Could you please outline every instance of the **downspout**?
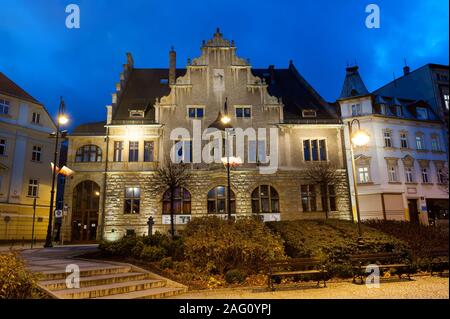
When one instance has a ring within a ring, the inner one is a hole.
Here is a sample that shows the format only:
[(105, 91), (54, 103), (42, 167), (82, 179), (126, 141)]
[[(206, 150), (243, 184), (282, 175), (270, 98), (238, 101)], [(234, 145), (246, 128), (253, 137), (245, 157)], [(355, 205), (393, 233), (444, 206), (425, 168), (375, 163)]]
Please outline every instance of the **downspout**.
[(109, 150), (109, 128), (107, 125), (106, 130), (106, 135), (105, 139), (106, 143), (106, 152), (105, 165), (104, 172), (103, 185), (102, 206), (101, 224), (100, 231), (100, 240), (104, 240), (104, 230), (105, 216), (106, 196), (107, 175), (108, 171)]

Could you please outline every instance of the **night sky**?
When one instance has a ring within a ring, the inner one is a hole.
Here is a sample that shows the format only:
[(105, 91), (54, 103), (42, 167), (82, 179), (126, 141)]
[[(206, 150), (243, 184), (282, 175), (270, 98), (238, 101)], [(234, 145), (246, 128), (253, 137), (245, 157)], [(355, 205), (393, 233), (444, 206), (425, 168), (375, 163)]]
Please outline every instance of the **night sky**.
[[(339, 96), (347, 64), (357, 63), (368, 89), (373, 90), (393, 79), (393, 74), (401, 76), (405, 58), (413, 70), (427, 63), (448, 64), (449, 27), (448, 0), (383, 0), (359, 0), (271, 1), (261, 0), (157, 1), (67, 0), (0, 0), (0, 70), (44, 104), (52, 114), (56, 112), (60, 94), (64, 97), (74, 126), (86, 122), (106, 119), (105, 105), (109, 104), (127, 52), (132, 52), (136, 67), (168, 67), (168, 52), (172, 44), (177, 52), (177, 67), (184, 67), (188, 58), (199, 57), (201, 41), (210, 39), (218, 26), (226, 39), (235, 40), (239, 56), (249, 58), (253, 67), (261, 68), (273, 64), (279, 68), (286, 68), (291, 58), (298, 70), (325, 99), (332, 102)], [(381, 29), (368, 29), (365, 25), (365, 6), (371, 3), (378, 4), (381, 10)], [(65, 7), (71, 3), (78, 4), (81, 11), (81, 29), (67, 29)]]

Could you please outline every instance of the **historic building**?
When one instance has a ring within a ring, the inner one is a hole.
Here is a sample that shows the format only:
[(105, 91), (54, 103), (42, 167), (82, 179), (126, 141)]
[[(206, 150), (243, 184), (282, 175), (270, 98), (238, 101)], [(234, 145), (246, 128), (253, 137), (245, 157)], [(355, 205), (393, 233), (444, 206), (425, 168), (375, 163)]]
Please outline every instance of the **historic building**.
[(56, 130), (55, 124), (44, 106), (2, 73), (0, 71), (0, 240), (30, 240), (32, 235), (34, 206), (35, 208), (35, 228), (34, 237), (39, 240), (45, 239), (48, 222), (51, 180), (52, 173), (50, 164), (53, 159), (55, 141), (49, 138), (49, 134)]
[[(403, 220), (425, 224), (434, 223), (436, 219), (448, 219), (448, 191), (446, 175), (448, 170), (448, 153), (446, 149), (446, 132), (442, 124), (443, 111), (432, 104), (433, 94), (430, 86), (430, 95), (427, 100), (419, 99), (410, 99), (411, 95), (403, 96), (405, 92), (414, 90), (405, 88), (397, 91), (390, 83), (391, 89), (382, 89), (369, 93), (358, 71), (358, 66), (347, 67), (345, 80), (339, 100), (340, 110), (344, 123), (347, 124), (355, 119), (359, 120), (361, 127), (371, 138), (367, 146), (354, 148), (354, 152), (361, 216), (362, 220), (371, 218)], [(349, 131), (346, 127), (345, 134), (346, 151), (349, 156), (347, 166), (351, 168)], [(354, 188), (352, 178), (350, 184)], [(405, 73), (405, 78), (411, 76)], [(354, 204), (354, 191), (352, 198)]]
[[(224, 215), (226, 211), (226, 195), (227, 175), (223, 164), (194, 160), (199, 148), (203, 150), (208, 140), (196, 143), (194, 137), (199, 125), (201, 130), (213, 128), (222, 114), (227, 113), (231, 119), (229, 125), (236, 129), (255, 129), (259, 136), (248, 135), (244, 140), (245, 160), (231, 171), (231, 211), (236, 217), (258, 215), (265, 220), (324, 218), (326, 209), (331, 218), (351, 219), (345, 155), (343, 151), (343, 125), (334, 107), (327, 103), (301, 76), (291, 61), (286, 69), (279, 69), (272, 66), (266, 69), (253, 69), (248, 60), (237, 57), (234, 42), (224, 39), (218, 29), (211, 40), (202, 42), (200, 57), (188, 61), (185, 69), (176, 68), (176, 52), (172, 49), (169, 54), (169, 68), (136, 68), (131, 54), (127, 54), (127, 60), (112, 98), (112, 104), (107, 107), (106, 121), (80, 125), (70, 134), (67, 163), (76, 173), (66, 181), (65, 198), (69, 214), (64, 233), (75, 242), (104, 239), (113, 240), (127, 234), (147, 234), (147, 220), (151, 216), (155, 223), (153, 230), (168, 231), (170, 221), (167, 191), (161, 187), (155, 171), (171, 153), (189, 165), (192, 176), (188, 186), (177, 191), (175, 204), (177, 229), (193, 217), (211, 214)], [(326, 197), (324, 190), (305, 177), (305, 171), (319, 163), (332, 163), (338, 175), (334, 184), (330, 185)], [(181, 129), (185, 136), (170, 136)], [(275, 171), (264, 170), (275, 166)]]
[(376, 90), (372, 93), (379, 95), (390, 96), (399, 96), (413, 100), (422, 100), (428, 103), (438, 117), (442, 122), (447, 133), (447, 137), (444, 142), (448, 152), (448, 142), (449, 108), (450, 101), (449, 84), (449, 65), (433, 64), (429, 63), (415, 70), (411, 71), (409, 66), (403, 67), (403, 76), (398, 78)]

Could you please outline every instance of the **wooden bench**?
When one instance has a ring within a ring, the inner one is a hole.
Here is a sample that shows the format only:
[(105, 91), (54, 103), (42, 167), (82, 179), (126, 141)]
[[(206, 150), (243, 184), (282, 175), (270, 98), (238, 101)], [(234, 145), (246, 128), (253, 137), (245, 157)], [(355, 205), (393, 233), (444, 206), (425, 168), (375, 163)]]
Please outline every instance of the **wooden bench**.
[(380, 270), (380, 275), (382, 270), (395, 269), (400, 280), (403, 274), (407, 275), (408, 279), (411, 280), (410, 276), (416, 271), (415, 267), (411, 264), (410, 260), (405, 262), (405, 258), (404, 254), (394, 253), (372, 253), (370, 254), (366, 254), (350, 255), (349, 259), (352, 265), (353, 273), (353, 283), (356, 283), (356, 278), (360, 277), (360, 283), (362, 284), (366, 276), (370, 274), (366, 272), (367, 266), (370, 265), (377, 265)]
[(287, 260), (271, 262), (268, 266), (268, 288), (274, 291), (273, 280), (276, 277), (299, 277), (300, 275), (301, 280), (305, 278), (309, 279), (313, 279), (317, 281), (317, 287), (320, 287), (320, 283), (322, 280), (326, 288), (326, 281), (328, 278), (328, 273), (323, 263), (320, 259), (316, 258), (296, 258)]
[(442, 275), (443, 271), (449, 269), (449, 252), (448, 250), (440, 249), (435, 249), (437, 250), (432, 250), (430, 251), (426, 254), (425, 259), (427, 259), (429, 273), (430, 272), (432, 276), (435, 271), (441, 275)]

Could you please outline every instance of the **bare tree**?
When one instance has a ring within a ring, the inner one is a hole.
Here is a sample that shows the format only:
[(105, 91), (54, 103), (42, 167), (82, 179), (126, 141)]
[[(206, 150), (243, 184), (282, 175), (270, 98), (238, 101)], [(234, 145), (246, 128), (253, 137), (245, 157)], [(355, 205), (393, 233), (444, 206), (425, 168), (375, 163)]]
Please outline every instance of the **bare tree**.
[(320, 186), (323, 198), (323, 207), (325, 214), (327, 220), (329, 216), (329, 198), (330, 200), (329, 186), (339, 185), (340, 179), (340, 175), (341, 175), (336, 166), (330, 163), (326, 162), (327, 163), (315, 163), (307, 167), (304, 173), (306, 179)]
[(170, 197), (170, 204), (171, 226), (171, 235), (173, 239), (175, 232), (174, 219), (175, 211), (174, 213), (175, 192), (177, 188), (181, 188), (186, 186), (191, 176), (188, 165), (181, 163), (173, 163), (169, 156), (166, 156), (165, 160), (163, 165), (158, 168), (156, 172), (159, 179), (160, 188), (164, 190), (168, 189)]

